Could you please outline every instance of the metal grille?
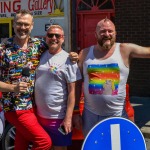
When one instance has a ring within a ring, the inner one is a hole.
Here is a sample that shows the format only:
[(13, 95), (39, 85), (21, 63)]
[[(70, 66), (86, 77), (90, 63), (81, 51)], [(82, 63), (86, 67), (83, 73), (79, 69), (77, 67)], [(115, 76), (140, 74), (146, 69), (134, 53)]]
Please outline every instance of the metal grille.
[(114, 9), (114, 0), (77, 0), (77, 11), (81, 11), (85, 10), (83, 11), (87, 10), (96, 11), (108, 9)]

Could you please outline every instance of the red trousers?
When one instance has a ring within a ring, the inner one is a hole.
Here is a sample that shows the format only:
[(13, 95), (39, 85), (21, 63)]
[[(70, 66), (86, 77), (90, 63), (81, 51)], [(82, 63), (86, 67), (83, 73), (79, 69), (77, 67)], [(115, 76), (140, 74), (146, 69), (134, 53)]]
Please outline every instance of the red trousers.
[(52, 142), (49, 136), (46, 132), (41, 126), (38, 122), (36, 117), (33, 111), (33, 109), (29, 109), (31, 110), (20, 110), (12, 112), (6, 112), (5, 115), (6, 119), (13, 125), (16, 127), (15, 145), (15, 150), (27, 150), (28, 148), (29, 143), (32, 142), (33, 145), (32, 150), (50, 150), (51, 146), (52, 146)]

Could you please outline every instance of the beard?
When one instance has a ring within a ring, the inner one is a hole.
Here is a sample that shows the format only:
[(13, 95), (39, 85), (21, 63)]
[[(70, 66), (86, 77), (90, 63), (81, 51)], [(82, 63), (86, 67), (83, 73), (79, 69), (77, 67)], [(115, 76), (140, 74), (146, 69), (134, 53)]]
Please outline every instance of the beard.
[(19, 39), (23, 39), (22, 40), (27, 38), (28, 36), (29, 35), (24, 35), (16, 34), (16, 35)]
[[(100, 46), (101, 47), (105, 50), (110, 50), (114, 44), (116, 40), (114, 37), (112, 38), (106, 38), (100, 39), (99, 38), (98, 43)], [(109, 43), (104, 41), (109, 40), (111, 42)]]
[(21, 31), (14, 30), (15, 34), (18, 38), (22, 40), (25, 39), (30, 35), (31, 31), (27, 31), (29, 32), (25, 31), (24, 31), (22, 35)]

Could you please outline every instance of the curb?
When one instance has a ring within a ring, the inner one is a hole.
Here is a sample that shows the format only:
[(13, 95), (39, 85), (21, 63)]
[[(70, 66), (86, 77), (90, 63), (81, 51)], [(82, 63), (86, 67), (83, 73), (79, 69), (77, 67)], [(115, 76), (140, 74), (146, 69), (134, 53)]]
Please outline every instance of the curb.
[(144, 137), (150, 139), (150, 131), (147, 130), (150, 130), (150, 128), (148, 127), (143, 127), (142, 126), (141, 131)]
[(150, 121), (146, 123), (145, 126), (144, 126), (140, 129), (143, 134), (144, 137), (150, 139)]

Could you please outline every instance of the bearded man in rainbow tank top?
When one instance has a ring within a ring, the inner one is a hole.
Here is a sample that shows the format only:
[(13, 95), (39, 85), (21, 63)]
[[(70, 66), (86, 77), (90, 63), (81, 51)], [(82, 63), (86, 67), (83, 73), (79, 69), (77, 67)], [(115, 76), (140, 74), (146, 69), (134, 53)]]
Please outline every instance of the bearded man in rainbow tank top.
[[(130, 60), (133, 58), (150, 58), (150, 47), (143, 47), (135, 44), (129, 43), (116, 43), (116, 31), (114, 23), (110, 19), (105, 18), (105, 19), (100, 20), (97, 24), (95, 32), (95, 36), (97, 40), (97, 44), (84, 49), (80, 52), (79, 56), (79, 60), (78, 64), (83, 75), (84, 89), (84, 110), (82, 115), (82, 119), (83, 129), (84, 136), (86, 136), (92, 127), (100, 121), (109, 117), (121, 117), (128, 118), (125, 109), (126, 87), (127, 77), (128, 79)], [(74, 120), (75, 126), (79, 128), (79, 116), (76, 115), (76, 117)], [(81, 85), (82, 81), (78, 83), (77, 90), (81, 90)], [(79, 101), (75, 104), (78, 105)]]

